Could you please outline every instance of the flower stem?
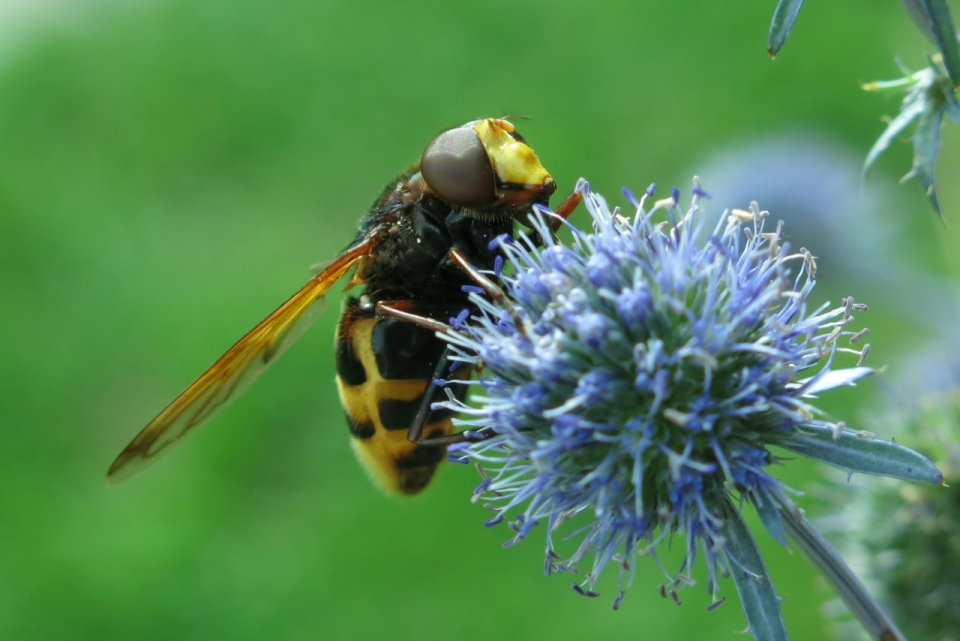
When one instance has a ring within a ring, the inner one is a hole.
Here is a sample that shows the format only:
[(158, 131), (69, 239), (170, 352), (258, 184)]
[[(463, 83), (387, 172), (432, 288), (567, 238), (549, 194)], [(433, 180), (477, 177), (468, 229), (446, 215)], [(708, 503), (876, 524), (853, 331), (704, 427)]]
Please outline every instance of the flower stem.
[(780, 491), (776, 497), (787, 531), (800, 547), (805, 554), (817, 567), (870, 637), (877, 641), (908, 641), (895, 624), (867, 590), (831, 545), (807, 520), (798, 506)]

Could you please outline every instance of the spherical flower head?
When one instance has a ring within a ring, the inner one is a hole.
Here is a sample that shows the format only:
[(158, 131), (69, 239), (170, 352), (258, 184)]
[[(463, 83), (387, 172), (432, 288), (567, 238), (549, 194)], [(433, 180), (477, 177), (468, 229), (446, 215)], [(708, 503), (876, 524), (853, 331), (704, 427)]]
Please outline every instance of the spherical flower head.
[[(882, 418), (885, 427), (927, 455), (943, 471), (945, 486), (899, 486), (886, 480), (857, 488), (844, 520), (840, 548), (869, 581), (879, 597), (896, 617), (909, 638), (936, 641), (960, 641), (960, 483), (960, 388), (924, 398), (919, 406), (908, 412), (885, 412)], [(842, 638), (861, 639), (859, 632), (840, 629)]]
[[(877, 459), (856, 453), (860, 439), (841, 424), (824, 422), (810, 400), (814, 395), (854, 381), (874, 371), (861, 365), (870, 347), (858, 342), (866, 332), (847, 328), (866, 307), (848, 298), (838, 307), (807, 308), (817, 269), (812, 255), (789, 250), (779, 225), (768, 230), (765, 213), (753, 204), (749, 211), (734, 210), (707, 231), (698, 203), (705, 194), (696, 183), (689, 211), (679, 209), (679, 191), (645, 209), (653, 187), (639, 200), (626, 191), (632, 212), (620, 213), (582, 182), (578, 186), (593, 222), (591, 233), (571, 227), (573, 243), (562, 245), (553, 234), (554, 215), (545, 209), (533, 222), (535, 234), (498, 242), (514, 271), (501, 275), (503, 295), (470, 294), (479, 312), (457, 331), (445, 333), (458, 359), (485, 368), (470, 406), (453, 399), (434, 405), (461, 412), (458, 423), (472, 434), (493, 437), (451, 447), (451, 460), (478, 463), (485, 477), (474, 495), (496, 511), (488, 526), (507, 521), (516, 533), (506, 545), (520, 541), (542, 523), (547, 537), (546, 571), (574, 571), (584, 557), (593, 556), (591, 571), (573, 589), (593, 597), (598, 576), (611, 562), (620, 572), (616, 608), (633, 577), (637, 555), (651, 554), (666, 575), (665, 596), (694, 581), (689, 574), (699, 550), (707, 561), (708, 589), (717, 603), (718, 575), (733, 574), (752, 631), (759, 638), (782, 638), (757, 629), (764, 617), (779, 620), (779, 604), (754, 541), (739, 512), (745, 501), (754, 505), (771, 536), (786, 545), (781, 507), (790, 503), (770, 469), (777, 460), (769, 448), (776, 445), (856, 471), (890, 473), (869, 468)], [(656, 556), (657, 544), (678, 534), (686, 535), (685, 559), (677, 570), (667, 571)], [(579, 515), (564, 539), (579, 538), (579, 545), (566, 559), (555, 550), (555, 534)], [(845, 352), (853, 367), (838, 369), (834, 359)]]

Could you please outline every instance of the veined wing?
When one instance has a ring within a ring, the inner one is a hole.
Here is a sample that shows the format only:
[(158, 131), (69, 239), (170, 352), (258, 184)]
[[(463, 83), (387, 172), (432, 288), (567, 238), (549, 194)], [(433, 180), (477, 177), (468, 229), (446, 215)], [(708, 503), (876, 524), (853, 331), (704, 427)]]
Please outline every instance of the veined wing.
[(151, 464), (157, 456), (196, 427), (208, 420), (234, 400), (254, 382), (258, 376), (313, 325), (326, 306), (325, 292), (337, 281), (362, 257), (369, 254), (379, 242), (379, 238), (371, 235), (342, 254), (271, 314), (236, 343), (158, 415), (132, 440), (111, 465), (107, 475), (108, 484), (118, 484)]

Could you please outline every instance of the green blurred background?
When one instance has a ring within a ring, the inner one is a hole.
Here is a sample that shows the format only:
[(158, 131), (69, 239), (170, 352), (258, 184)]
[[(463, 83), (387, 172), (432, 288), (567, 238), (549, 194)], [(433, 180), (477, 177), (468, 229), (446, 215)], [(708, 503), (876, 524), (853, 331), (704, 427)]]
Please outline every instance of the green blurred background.
[[(614, 201), (621, 186), (685, 185), (706, 160), (723, 167), (724, 150), (789, 131), (811, 132), (860, 160), (899, 101), (863, 93), (858, 82), (896, 76), (895, 54), (918, 67), (926, 46), (896, 1), (809, 2), (779, 60), (770, 62), (763, 46), (774, 2), (690, 0), (571, 2), (330, 2), (311, 0), (0, 1), (0, 461), (0, 639), (540, 639), (739, 640), (745, 623), (731, 582), (723, 586), (729, 602), (709, 614), (703, 582), (682, 592), (682, 608), (658, 596), (662, 577), (650, 560), (643, 564), (620, 612), (610, 612), (616, 584), (609, 576), (600, 599), (583, 599), (570, 590), (570, 576), (542, 576), (542, 533), (506, 551), (507, 529), (482, 527), (486, 512), (467, 500), (478, 479), (471, 469), (447, 465), (427, 492), (411, 500), (383, 497), (353, 459), (333, 382), (333, 312), (235, 405), (144, 474), (108, 490), (103, 476), (111, 460), (136, 432), (206, 366), (309, 277), (308, 265), (332, 257), (351, 239), (358, 218), (387, 181), (417, 158), (435, 132), (481, 115), (522, 114), (533, 118), (519, 126), (565, 191), (582, 175)], [(945, 275), (960, 271), (955, 252), (960, 206), (960, 136), (949, 130), (939, 169), (946, 229), (929, 210), (916, 185), (892, 185), (910, 163), (910, 145), (896, 145), (872, 181), (891, 185), (876, 220), (896, 221), (894, 240), (905, 262)], [(823, 639), (827, 627), (819, 608), (830, 593), (802, 557), (779, 548), (759, 533), (793, 639)], [(873, 365), (893, 364), (932, 332), (891, 300), (892, 292), (869, 300)], [(850, 422), (880, 395), (876, 383), (836, 394), (827, 409)], [(794, 463), (782, 470), (787, 483), (804, 490), (822, 473), (814, 464)], [(823, 269), (821, 299), (855, 292)], [(839, 207), (836, 228), (856, 239), (873, 212), (846, 226)], [(863, 255), (877, 270), (892, 269), (881, 250)]]

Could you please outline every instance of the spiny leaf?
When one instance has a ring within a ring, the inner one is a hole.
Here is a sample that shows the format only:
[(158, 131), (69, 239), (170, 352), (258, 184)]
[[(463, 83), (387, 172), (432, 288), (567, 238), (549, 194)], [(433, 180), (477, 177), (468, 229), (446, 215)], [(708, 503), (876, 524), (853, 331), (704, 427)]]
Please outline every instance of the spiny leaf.
[[(856, 382), (875, 373), (876, 369), (869, 367), (855, 367), (836, 370), (831, 370), (811, 378), (798, 381), (804, 396), (813, 396), (843, 386), (855, 386)], [(810, 384), (806, 389), (802, 386), (806, 384)]]
[(923, 110), (925, 101), (921, 97), (906, 104), (902, 110), (889, 124), (871, 148), (864, 162), (863, 174), (865, 177), (879, 156), (887, 149), (897, 136), (904, 132), (915, 119), (919, 117)]
[(750, 631), (757, 641), (787, 641), (788, 637), (781, 613), (780, 602), (768, 575), (758, 548), (746, 524), (738, 512), (731, 507), (725, 520), (723, 534), (726, 541), (725, 550), (728, 560), (731, 574), (737, 589)]
[(913, 135), (914, 159), (911, 173), (917, 177), (924, 192), (937, 214), (942, 216), (939, 205), (936, 191), (934, 171), (936, 158), (940, 147), (940, 133), (943, 111), (938, 101), (929, 101), (920, 115)]
[(794, 503), (781, 492), (776, 495), (783, 522), (792, 538), (840, 597), (873, 640), (882, 641), (906, 641), (904, 636), (883, 609), (869, 593), (861, 582), (826, 539), (813, 527)]
[(789, 35), (804, 0), (780, 0), (776, 8), (771, 24), (768, 36), (767, 47), (768, 54), (773, 58), (777, 55)]
[(921, 482), (942, 483), (943, 475), (930, 460), (918, 453), (895, 442), (874, 438), (865, 438), (851, 431), (845, 431), (837, 437), (832, 428), (820, 425), (809, 424), (801, 426), (801, 432), (783, 440), (778, 445), (796, 453), (848, 471)]

